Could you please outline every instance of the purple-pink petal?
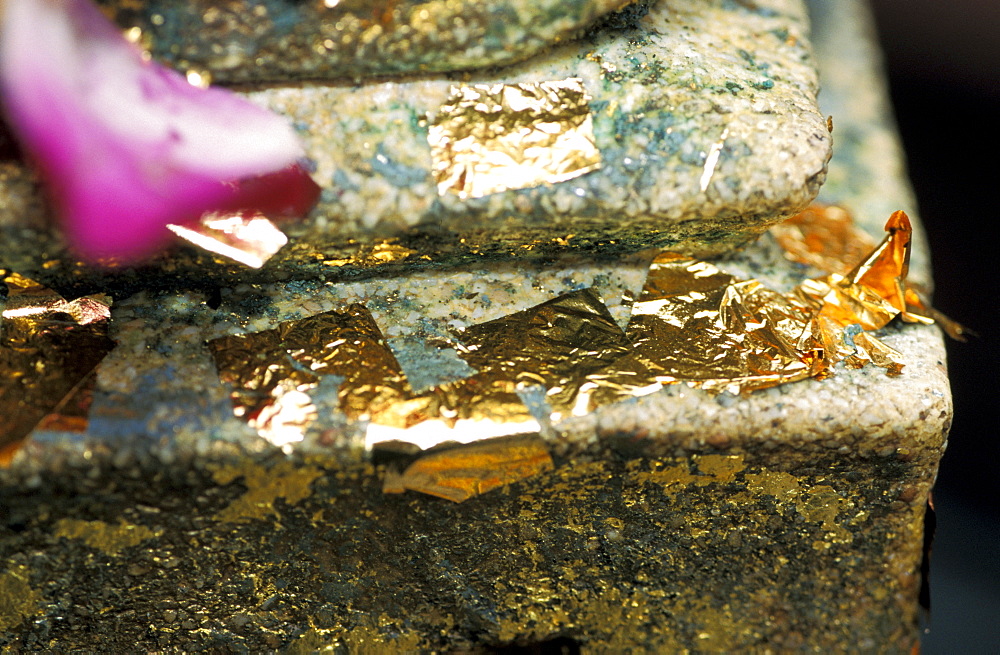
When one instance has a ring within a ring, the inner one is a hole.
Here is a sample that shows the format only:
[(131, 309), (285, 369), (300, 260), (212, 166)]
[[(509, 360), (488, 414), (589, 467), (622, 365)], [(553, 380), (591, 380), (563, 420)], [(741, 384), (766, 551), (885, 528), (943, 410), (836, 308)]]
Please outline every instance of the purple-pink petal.
[(74, 248), (85, 258), (133, 261), (159, 250), (172, 238), (166, 224), (190, 223), (211, 210), (256, 209), (262, 198), (253, 178), (292, 179), (314, 199), (318, 190), (297, 162), (304, 153), (288, 121), (224, 89), (195, 87), (178, 73), (147, 60), (89, 0), (3, 0), (0, 27), (0, 92), (8, 121), (26, 153), (38, 167)]

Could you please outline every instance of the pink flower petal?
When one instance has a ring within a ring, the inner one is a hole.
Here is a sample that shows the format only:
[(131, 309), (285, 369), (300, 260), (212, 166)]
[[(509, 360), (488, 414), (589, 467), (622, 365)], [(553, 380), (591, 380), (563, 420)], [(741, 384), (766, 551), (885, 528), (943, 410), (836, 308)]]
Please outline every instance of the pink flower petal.
[(89, 0), (5, 0), (0, 3), (0, 90), (8, 120), (27, 154), (39, 168), (74, 248), (84, 257), (134, 261), (161, 249), (172, 237), (165, 225), (191, 223), (208, 211), (255, 210), (286, 215), (305, 213), (317, 199), (319, 189), (297, 163), (304, 153), (288, 121), (222, 89), (193, 87), (182, 75), (147, 60)]

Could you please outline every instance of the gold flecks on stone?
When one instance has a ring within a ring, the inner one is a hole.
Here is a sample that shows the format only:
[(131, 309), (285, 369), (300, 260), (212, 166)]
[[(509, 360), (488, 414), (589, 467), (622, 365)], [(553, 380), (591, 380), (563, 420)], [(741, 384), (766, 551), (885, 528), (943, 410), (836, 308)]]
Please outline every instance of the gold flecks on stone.
[(116, 344), (108, 337), (108, 323), (110, 316), (110, 299), (102, 295), (88, 296), (69, 301), (45, 286), (15, 273), (3, 276), (9, 292), (0, 324), (0, 465), (8, 464), (22, 441), (40, 424), (56, 429), (79, 430), (85, 428), (95, 378), (91, 373)]
[(109, 555), (116, 555), (123, 549), (140, 544), (144, 541), (161, 535), (163, 530), (152, 530), (144, 526), (129, 523), (120, 518), (117, 525), (110, 524), (102, 521), (86, 521), (66, 518), (60, 520), (56, 523), (53, 535), (58, 538), (76, 539), (81, 540), (88, 546), (101, 551)]
[(839, 494), (832, 486), (823, 484), (810, 485), (802, 484), (801, 479), (789, 473), (778, 471), (763, 471), (759, 473), (749, 473), (745, 475), (747, 489), (754, 497), (769, 497), (774, 500), (782, 514), (787, 516), (792, 512), (797, 512), (807, 521), (821, 523), (826, 535), (824, 539), (816, 539), (811, 546), (817, 550), (827, 550), (834, 544), (842, 544), (851, 543), (852, 537), (851, 532), (841, 525), (841, 516), (845, 510), (853, 508), (854, 504)]
[(196, 224), (189, 226), (170, 224), (166, 227), (183, 239), (201, 248), (253, 268), (260, 268), (288, 242), (288, 238), (276, 225), (263, 215), (241, 213), (231, 215), (209, 214), (205, 216)]
[(702, 455), (692, 458), (697, 470), (693, 473), (690, 466), (686, 461), (667, 466), (660, 466), (654, 463), (652, 470), (644, 470), (644, 463), (640, 460), (631, 461), (626, 478), (637, 484), (649, 483), (659, 485), (669, 494), (693, 484), (697, 487), (703, 487), (713, 483), (727, 483), (733, 481), (736, 475), (744, 470), (744, 455)]
[(438, 111), (430, 127), (428, 137), (432, 151), (433, 169), (440, 196), (451, 192), (463, 199), (481, 197), (499, 192), (562, 182), (598, 169), (601, 165), (601, 156), (595, 144), (588, 94), (580, 78), (567, 80), (505, 84), (452, 86), (449, 98)]
[(431, 257), (425, 254), (421, 255), (418, 251), (401, 245), (394, 239), (386, 239), (367, 244), (359, 244), (356, 253), (348, 257), (340, 258), (322, 258), (322, 265), (337, 268), (345, 266), (371, 267), (380, 265), (398, 263), (410, 260), (421, 259), (429, 261)]
[(310, 496), (312, 492), (310, 484), (323, 475), (322, 469), (311, 465), (299, 465), (290, 460), (283, 460), (270, 467), (266, 467), (248, 460), (238, 465), (218, 468), (213, 473), (213, 480), (220, 485), (227, 485), (241, 478), (247, 489), (245, 493), (215, 515), (216, 520), (225, 523), (239, 523), (279, 515), (274, 504), (279, 499), (283, 499), (286, 504), (293, 505)]
[(552, 458), (540, 437), (535, 435), (492, 439), (470, 444), (428, 452), (409, 465), (401, 474), (391, 471), (387, 473), (383, 488), (384, 493), (400, 493), (411, 490), (447, 499), (456, 502), (461, 502), (507, 484), (531, 477), (554, 467)]
[(724, 483), (733, 481), (736, 475), (745, 469), (744, 455), (695, 455), (694, 460), (698, 469), (703, 475), (711, 477), (715, 482)]
[(290, 655), (310, 655), (315, 653), (336, 652), (343, 648), (350, 653), (373, 655), (384, 653), (411, 653), (427, 651), (423, 637), (418, 633), (391, 625), (373, 625), (356, 627), (352, 629), (325, 629), (311, 628), (291, 643), (286, 651)]
[(0, 574), (0, 631), (12, 630), (17, 627), (27, 619), (35, 615), (42, 600), (42, 594), (29, 585), (29, 569), (25, 566), (19, 565), (12, 567)]
[(780, 500), (786, 500), (797, 494), (800, 490), (798, 479), (794, 476), (788, 473), (780, 471), (767, 471), (759, 473), (749, 473), (745, 475), (748, 490), (755, 494), (772, 496)]

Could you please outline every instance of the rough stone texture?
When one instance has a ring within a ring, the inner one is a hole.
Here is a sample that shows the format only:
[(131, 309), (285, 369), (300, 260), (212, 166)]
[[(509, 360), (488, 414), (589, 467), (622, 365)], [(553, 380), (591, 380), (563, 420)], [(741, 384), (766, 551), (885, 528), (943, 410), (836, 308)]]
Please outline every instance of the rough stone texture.
[[(579, 643), (586, 651), (661, 650), (876, 650), (908, 653), (915, 642), (923, 515), (946, 437), (951, 409), (941, 336), (935, 327), (891, 325), (878, 335), (908, 358), (902, 377), (890, 378), (878, 369), (840, 370), (832, 380), (799, 382), (739, 398), (676, 387), (562, 422), (544, 436), (555, 455), (555, 470), (457, 505), (420, 495), (386, 496), (380, 490), (386, 462), (365, 460), (357, 426), (330, 415), (288, 459), (234, 418), (203, 343), (214, 336), (270, 328), (278, 322), (359, 301), (367, 304), (391, 344), (417, 351), (449, 326), (481, 323), (581, 287), (595, 286), (618, 322), (628, 318), (621, 296), (642, 286), (648, 254), (608, 262), (576, 259), (509, 263), (337, 284), (316, 281), (235, 286), (213, 299), (199, 291), (145, 292), (113, 306), (113, 331), (119, 345), (101, 367), (89, 434), (36, 434), (3, 475), (0, 502), (5, 511), (0, 547), (0, 643), (16, 649), (121, 649), (316, 650), (484, 649), (493, 646)], [(913, 210), (861, 1), (815, 3), (816, 45), (839, 145), (824, 198), (847, 204), (875, 237), (891, 209)], [(812, 272), (784, 260), (768, 236), (717, 263), (725, 269), (785, 289)], [(915, 277), (929, 281), (925, 249), (913, 259)], [(437, 365), (423, 379), (454, 377), (454, 367)]]
[[(757, 3), (691, 0), (661, 0), (635, 28), (610, 28), (512, 67), (450, 79), (439, 76), (358, 86), (275, 87), (249, 93), (250, 98), (288, 116), (299, 128), (315, 167), (314, 177), (324, 190), (319, 206), (306, 221), (289, 230), (293, 241), (259, 272), (213, 262), (210, 256), (183, 250), (145, 269), (105, 273), (82, 268), (63, 253), (56, 234), (44, 224), (31, 175), (11, 162), (0, 166), (0, 262), (64, 291), (99, 287), (123, 295), (145, 288), (285, 280), (336, 280), (377, 273), (391, 275), (407, 269), (472, 264), (513, 257), (536, 258), (574, 251), (613, 254), (658, 247), (707, 256), (729, 251), (812, 201), (825, 177), (832, 139), (816, 103), (817, 81), (808, 41), (806, 13), (800, 0), (769, 0)], [(464, 200), (450, 193), (440, 196), (433, 178), (428, 126), (455, 83), (535, 82), (579, 77), (590, 95), (595, 140), (603, 162), (601, 169), (567, 181)]]
[(140, 30), (139, 41), (158, 59), (175, 68), (209, 74), (216, 83), (286, 82), (291, 79), (338, 80), (405, 73), (442, 72), (503, 65), (528, 58), (546, 47), (577, 36), (602, 16), (629, 4), (632, 0), (496, 0), (469, 2), (450, 0), (342, 0), (335, 2), (303, 2), (292, 0), (188, 0), (184, 2), (104, 0), (100, 2), (124, 30)]

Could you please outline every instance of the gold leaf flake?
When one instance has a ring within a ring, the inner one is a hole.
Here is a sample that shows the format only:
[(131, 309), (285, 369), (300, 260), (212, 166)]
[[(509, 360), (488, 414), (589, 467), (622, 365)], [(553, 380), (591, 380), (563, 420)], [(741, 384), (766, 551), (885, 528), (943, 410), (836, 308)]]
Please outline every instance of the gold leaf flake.
[(451, 192), (463, 199), (481, 197), (502, 191), (526, 188), (565, 181), (601, 168), (601, 158), (595, 142), (587, 92), (581, 80), (572, 78), (567, 80), (505, 84), (452, 86), (449, 98), (438, 111), (430, 127), (428, 137), (432, 152), (433, 170), (440, 196)]
[(385, 493), (401, 493), (406, 490), (412, 490), (458, 502), (462, 502), (491, 490), (538, 474), (554, 467), (552, 458), (539, 435), (484, 440), (471, 444), (431, 451), (421, 456), (404, 470), (402, 474), (388, 473), (384, 487)]
[(319, 386), (321, 376), (337, 376), (343, 379), (338, 388), (339, 408), (350, 418), (362, 421), (381, 411), (385, 405), (409, 396), (409, 388), (401, 369), (369, 312), (363, 305), (355, 304), (342, 311), (327, 312), (304, 319), (282, 323), (273, 329), (250, 334), (221, 337), (208, 343), (221, 380), (232, 387), (231, 396), (235, 415), (245, 420), (263, 437), (275, 445), (283, 447), (303, 439), (308, 428), (317, 419), (317, 411), (309, 394)]
[(95, 377), (91, 374), (115, 345), (108, 335), (108, 323), (110, 316), (110, 299), (103, 295), (89, 296), (69, 301), (45, 286), (15, 273), (3, 277), (9, 292), (3, 313), (0, 337), (0, 465), (8, 464), (22, 441), (35, 429), (41, 425), (50, 429), (85, 430)]

